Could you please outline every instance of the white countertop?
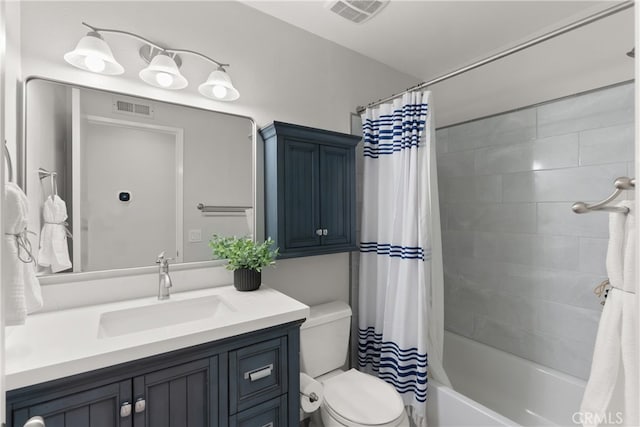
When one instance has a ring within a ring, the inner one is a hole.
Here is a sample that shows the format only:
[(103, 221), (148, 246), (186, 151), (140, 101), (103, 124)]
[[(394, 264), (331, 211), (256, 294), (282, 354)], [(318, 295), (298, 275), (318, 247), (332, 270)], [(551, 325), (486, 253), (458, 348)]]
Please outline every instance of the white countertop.
[[(37, 314), (29, 316), (25, 325), (6, 328), (6, 389), (10, 390), (179, 349), (225, 338), (306, 318), (309, 314), (309, 307), (277, 291), (263, 285), (259, 290), (250, 292), (238, 292), (232, 285), (172, 294), (170, 300), (158, 301), (156, 297), (152, 297)], [(99, 333), (101, 315), (108, 312), (209, 296), (217, 295), (226, 307), (224, 314), (216, 317), (180, 323), (112, 337), (101, 337)]]

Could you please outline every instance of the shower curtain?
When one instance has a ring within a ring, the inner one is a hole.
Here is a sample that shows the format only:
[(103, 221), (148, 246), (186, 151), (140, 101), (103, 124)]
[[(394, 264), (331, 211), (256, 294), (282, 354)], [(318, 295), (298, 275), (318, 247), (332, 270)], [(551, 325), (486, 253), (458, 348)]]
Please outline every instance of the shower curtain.
[(393, 385), (403, 398), (407, 411), (416, 426), (426, 426), (427, 375), (444, 384), (449, 383), (442, 367), (443, 333), (443, 277), (432, 107), (430, 103), (430, 92), (410, 92), (390, 103), (367, 109), (363, 114), (364, 173), (359, 302), (358, 364), (360, 369), (373, 374)]

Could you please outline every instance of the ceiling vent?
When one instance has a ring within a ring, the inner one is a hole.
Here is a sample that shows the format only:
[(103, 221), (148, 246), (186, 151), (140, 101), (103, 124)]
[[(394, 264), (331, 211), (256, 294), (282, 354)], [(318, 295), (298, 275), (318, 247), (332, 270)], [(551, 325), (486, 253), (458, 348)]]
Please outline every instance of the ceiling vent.
[(114, 98), (113, 105), (113, 112), (120, 113), (129, 115), (140, 116), (149, 118), (153, 118), (154, 112), (152, 105), (137, 103), (122, 99), (118, 99)]
[(331, 11), (348, 20), (359, 24), (367, 21), (377, 14), (387, 5), (390, 0), (332, 0), (326, 3), (326, 5)]

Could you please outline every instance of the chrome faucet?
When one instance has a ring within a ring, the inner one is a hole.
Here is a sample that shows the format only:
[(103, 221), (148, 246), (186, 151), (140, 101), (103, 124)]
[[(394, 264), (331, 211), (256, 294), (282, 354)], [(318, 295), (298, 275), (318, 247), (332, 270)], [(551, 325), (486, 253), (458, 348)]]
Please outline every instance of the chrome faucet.
[(169, 261), (173, 258), (165, 258), (165, 251), (158, 255), (156, 262), (159, 266), (159, 279), (158, 296), (158, 300), (165, 300), (170, 298), (170, 292), (169, 288), (172, 287), (172, 283), (171, 279), (169, 275)]

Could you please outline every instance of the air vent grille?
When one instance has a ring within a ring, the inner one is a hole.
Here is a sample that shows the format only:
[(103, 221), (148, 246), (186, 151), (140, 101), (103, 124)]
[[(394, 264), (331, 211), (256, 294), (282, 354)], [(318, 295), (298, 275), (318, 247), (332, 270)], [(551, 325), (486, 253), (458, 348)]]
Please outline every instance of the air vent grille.
[(327, 3), (327, 7), (333, 12), (344, 18), (356, 23), (362, 23), (370, 19), (384, 8), (388, 4), (389, 0), (332, 0)]
[(113, 110), (114, 112), (123, 114), (153, 118), (154, 113), (152, 105), (138, 103), (122, 99), (114, 99), (113, 106)]

